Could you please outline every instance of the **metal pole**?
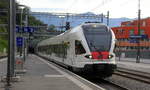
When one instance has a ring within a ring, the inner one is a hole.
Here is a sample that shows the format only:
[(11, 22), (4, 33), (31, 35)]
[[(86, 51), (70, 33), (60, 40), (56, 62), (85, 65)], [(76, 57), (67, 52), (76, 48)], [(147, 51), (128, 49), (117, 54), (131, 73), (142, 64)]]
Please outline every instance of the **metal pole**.
[[(27, 8), (26, 15), (26, 21), (25, 25), (27, 28), (28, 24), (28, 15), (29, 13)], [(27, 49), (26, 53), (28, 56), (28, 41), (26, 41), (26, 51)], [(28, 36), (29, 38), (29, 34), (28, 32)]]
[(12, 57), (13, 53), (12, 55), (13, 49), (13, 26), (14, 22), (13, 19), (14, 21), (13, 16), (13, 12), (14, 8), (13, 5), (15, 4), (15, 0), (9, 0), (9, 11), (8, 15), (9, 17), (8, 30), (8, 46), (9, 44), (8, 49), (8, 54), (7, 67), (7, 79), (6, 77), (7, 81), (6, 86), (11, 86), (10, 82), (11, 76), (11, 63), (12, 59), (13, 55)]
[(28, 14), (28, 9), (26, 9), (26, 17), (25, 22), (26, 20), (25, 26), (28, 26), (28, 16), (29, 12)]
[(101, 21), (103, 24), (103, 17), (104, 17), (102, 12), (101, 17)]
[(121, 59), (121, 48), (120, 44), (121, 45), (119, 40), (119, 46), (118, 44), (119, 48), (119, 62)]
[(69, 13), (66, 13), (66, 22), (68, 22), (69, 18)]
[[(137, 52), (136, 63), (140, 63), (140, 38), (138, 38), (138, 42), (137, 45), (138, 43), (137, 48)], [(139, 7), (138, 12), (138, 35), (140, 35), (140, 23), (141, 15), (140, 4), (140, 0), (139, 1), (138, 9)]]
[[(24, 52), (24, 62), (26, 59), (26, 39), (24, 37), (24, 48), (23, 46), (24, 50), (23, 48)], [(25, 25), (27, 28), (28, 24), (28, 20), (27, 11), (26, 9), (26, 13), (25, 22), (26, 20)]]
[(11, 52), (12, 56), (11, 59), (12, 57), (11, 64), (11, 76), (12, 78), (15, 74), (14, 70), (15, 68), (15, 54), (16, 48), (15, 50), (16, 42), (15, 44), (16, 40), (16, 29), (15, 31), (16, 27), (16, 5), (15, 0), (13, 0), (13, 6), (11, 7), (13, 7), (12, 11), (13, 9), (12, 15), (13, 25), (12, 23), (13, 27), (11, 31), (12, 31), (12, 51)]
[[(23, 9), (21, 9), (21, 15), (20, 20), (21, 18), (20, 23), (21, 30), (20, 35), (22, 38), (22, 31), (23, 33), (22, 24), (22, 17)], [(19, 47), (20, 49), (20, 56), (22, 56), (22, 51), (23, 47)]]
[(25, 36), (23, 39), (23, 61), (25, 62), (26, 57), (25, 54), (25, 46), (26, 48), (25, 44), (26, 40), (25, 42)]
[(109, 10), (107, 13), (107, 24), (109, 27)]

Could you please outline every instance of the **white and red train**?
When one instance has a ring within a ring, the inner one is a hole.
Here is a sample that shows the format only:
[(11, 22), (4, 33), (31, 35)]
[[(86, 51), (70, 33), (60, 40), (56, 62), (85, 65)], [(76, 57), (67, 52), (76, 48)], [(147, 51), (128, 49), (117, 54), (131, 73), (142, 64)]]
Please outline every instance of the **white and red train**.
[(104, 77), (108, 77), (112, 75), (112, 74), (116, 68), (116, 66), (115, 55), (113, 51), (115, 46), (115, 36), (112, 30), (107, 26), (101, 23), (84, 23), (57, 36), (41, 41), (37, 46), (37, 53), (41, 56), (45, 57), (56, 62), (64, 65), (76, 72), (85, 72), (90, 74), (94, 74), (94, 76)]

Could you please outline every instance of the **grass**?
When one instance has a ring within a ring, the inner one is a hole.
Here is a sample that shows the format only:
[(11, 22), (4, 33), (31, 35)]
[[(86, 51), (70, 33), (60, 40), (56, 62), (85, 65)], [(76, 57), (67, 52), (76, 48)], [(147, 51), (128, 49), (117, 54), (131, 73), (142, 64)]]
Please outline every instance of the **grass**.
[(0, 52), (2, 53), (5, 47), (6, 49), (8, 45), (7, 40), (3, 39), (0, 37)]
[[(7, 36), (3, 35), (1, 35), (0, 38), (0, 53), (3, 53), (4, 48), (8, 49), (7, 48), (8, 44), (7, 40)], [(3, 32), (7, 32), (7, 31), (6, 27), (0, 27), (0, 33)]]

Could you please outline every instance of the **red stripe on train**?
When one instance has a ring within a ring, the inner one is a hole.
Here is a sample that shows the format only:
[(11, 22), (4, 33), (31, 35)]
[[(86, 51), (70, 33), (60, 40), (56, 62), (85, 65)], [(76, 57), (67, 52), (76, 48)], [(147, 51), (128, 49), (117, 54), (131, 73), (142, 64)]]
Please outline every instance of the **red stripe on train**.
[(102, 52), (91, 52), (92, 56), (92, 59), (108, 59), (109, 53), (110, 52), (104, 51)]

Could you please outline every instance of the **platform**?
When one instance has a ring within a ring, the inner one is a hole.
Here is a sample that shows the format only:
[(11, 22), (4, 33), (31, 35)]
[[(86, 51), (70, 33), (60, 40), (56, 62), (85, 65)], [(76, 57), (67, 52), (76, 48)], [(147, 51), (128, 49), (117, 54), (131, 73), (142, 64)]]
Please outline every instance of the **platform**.
[[(45, 59), (40, 58), (37, 56), (33, 55), (29, 55), (26, 61), (25, 66), (27, 71), (26, 74), (19, 75), (21, 76), (21, 81), (13, 83), (10, 90), (106, 90), (102, 88), (80, 77), (62, 68), (60, 68), (57, 66), (56, 65), (44, 60)], [(3, 62), (0, 62), (1, 63), (0, 67), (5, 64), (6, 64), (6, 61), (4, 59)], [(3, 90), (3, 86), (1, 84), (0, 90)], [(1, 71), (0, 72), (6, 72), (5, 71), (5, 70)], [(0, 75), (4, 75), (4, 73), (3, 74)]]
[(118, 58), (116, 58), (117, 62), (117, 67), (126, 68), (128, 69), (140, 71), (150, 73), (150, 59), (142, 59), (141, 57), (140, 62), (141, 63), (136, 63), (136, 59), (134, 58), (122, 58), (121, 57), (120, 62)]

